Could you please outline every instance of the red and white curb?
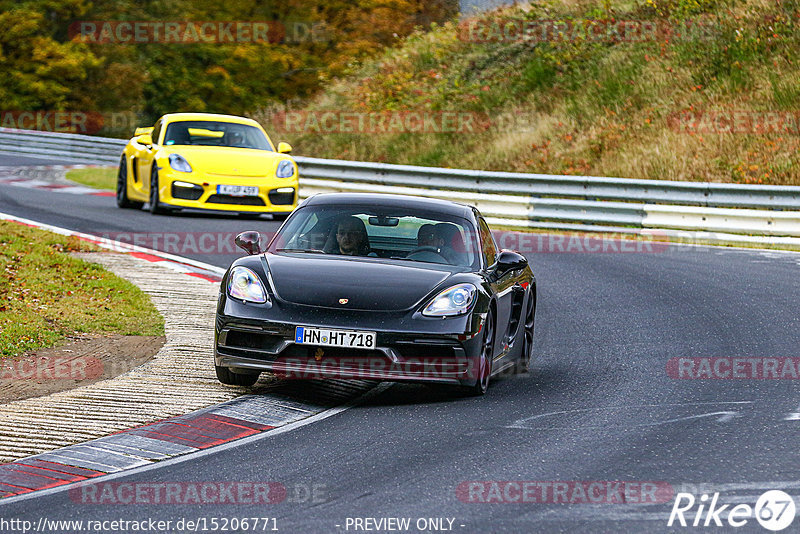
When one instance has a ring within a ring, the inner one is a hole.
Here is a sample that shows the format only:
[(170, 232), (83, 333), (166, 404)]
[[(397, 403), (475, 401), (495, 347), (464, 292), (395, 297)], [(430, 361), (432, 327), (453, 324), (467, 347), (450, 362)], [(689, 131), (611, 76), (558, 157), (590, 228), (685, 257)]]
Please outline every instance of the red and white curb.
[(159, 262), (160, 265), (175, 271), (216, 283), (220, 281), (226, 270), (222, 268), (192, 259), (179, 256), (148, 248), (109, 239), (50, 225), (4, 213), (0, 213), (0, 220), (6, 220), (27, 226), (40, 229), (67, 236), (72, 236), (105, 249), (127, 254), (140, 259), (152, 262)]
[(99, 165), (44, 165), (40, 166), (10, 167), (4, 168), (0, 167), (0, 184), (63, 193), (110, 197), (116, 196), (114, 192), (101, 190), (73, 183), (63, 178), (61, 171), (73, 169), (103, 167)]
[(328, 380), (309, 384), (284, 384), (277, 387), (274, 393), (263, 395), (246, 395), (224, 403), (181, 416), (170, 418), (86, 442), (0, 465), (0, 504), (46, 492), (64, 490), (71, 484), (144, 467), (155, 467), (164, 461), (187, 455), (184, 461), (210, 448), (250, 443), (245, 438), (258, 439), (263, 434), (277, 429), (290, 430), (339, 413), (383, 390), (386, 386), (375, 388), (376, 382)]

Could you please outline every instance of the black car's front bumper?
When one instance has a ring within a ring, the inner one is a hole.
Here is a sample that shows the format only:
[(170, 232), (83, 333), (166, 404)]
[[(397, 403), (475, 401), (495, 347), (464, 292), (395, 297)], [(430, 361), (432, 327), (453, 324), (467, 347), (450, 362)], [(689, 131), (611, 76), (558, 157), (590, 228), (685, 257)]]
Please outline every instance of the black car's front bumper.
[[(268, 310), (224, 298), (217, 315), (215, 338), (215, 362), (217, 366), (231, 368), (234, 372), (269, 371), (283, 377), (301, 379), (330, 378), (370, 379), (471, 385), (475, 383), (481, 346), (480, 331), (484, 315), (474, 312), (458, 318), (446, 319), (421, 318), (418, 314), (398, 312), (346, 312), (290, 305), (272, 306)], [(295, 330), (299, 326), (377, 332), (376, 349), (359, 349), (299, 344), (295, 343)]]

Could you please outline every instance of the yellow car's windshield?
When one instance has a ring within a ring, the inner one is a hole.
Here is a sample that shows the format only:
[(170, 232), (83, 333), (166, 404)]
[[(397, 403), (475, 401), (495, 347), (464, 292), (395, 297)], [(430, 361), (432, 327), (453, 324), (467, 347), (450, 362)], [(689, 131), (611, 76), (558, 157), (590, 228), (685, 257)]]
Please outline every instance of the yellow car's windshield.
[(180, 121), (170, 123), (167, 127), (163, 144), (168, 146), (177, 145), (192, 145), (246, 148), (271, 151), (272, 149), (264, 134), (258, 128), (248, 125), (228, 122), (214, 121)]

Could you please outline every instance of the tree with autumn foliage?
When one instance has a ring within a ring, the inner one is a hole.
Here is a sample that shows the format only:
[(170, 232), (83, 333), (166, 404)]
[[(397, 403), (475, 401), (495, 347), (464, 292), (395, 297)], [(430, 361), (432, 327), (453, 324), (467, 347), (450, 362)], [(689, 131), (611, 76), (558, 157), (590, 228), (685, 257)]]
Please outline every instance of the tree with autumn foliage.
[[(254, 2), (250, 0), (168, 0), (152, 2), (129, 0), (0, 0), (0, 64), (7, 75), (0, 79), (0, 100), (5, 110), (72, 110), (106, 112), (129, 112), (138, 116), (140, 124), (149, 124), (166, 112), (193, 111), (243, 114), (272, 105), (312, 96), (327, 82), (418, 28), (451, 18), (458, 12), (456, 0), (425, 1), (421, 0), (290, 0), (279, 3)], [(139, 22), (144, 21), (279, 21), (290, 33), (278, 42), (194, 43), (141, 42), (131, 43), (90, 42), (70, 33), (70, 25), (79, 21)], [(131, 134), (128, 130), (107, 133), (123, 136)], [(314, 39), (306, 30), (315, 28)]]

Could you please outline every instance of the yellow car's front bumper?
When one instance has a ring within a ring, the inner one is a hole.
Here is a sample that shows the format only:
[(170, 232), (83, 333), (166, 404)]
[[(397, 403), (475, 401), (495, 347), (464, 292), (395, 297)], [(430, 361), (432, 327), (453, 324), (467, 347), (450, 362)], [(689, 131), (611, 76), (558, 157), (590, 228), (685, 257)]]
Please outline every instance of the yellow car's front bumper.
[[(223, 176), (204, 173), (184, 173), (167, 169), (159, 169), (159, 199), (162, 204), (175, 207), (240, 212), (265, 213), (289, 213), (296, 207), (298, 199), (299, 181), (297, 177), (279, 178)], [(258, 194), (245, 196), (220, 194), (217, 189), (219, 185), (254, 187), (258, 187)]]

